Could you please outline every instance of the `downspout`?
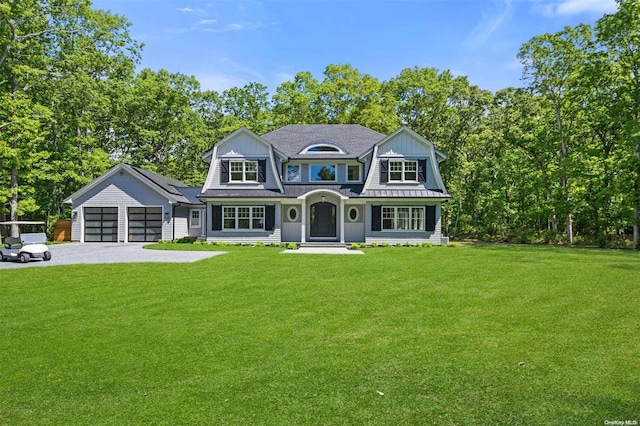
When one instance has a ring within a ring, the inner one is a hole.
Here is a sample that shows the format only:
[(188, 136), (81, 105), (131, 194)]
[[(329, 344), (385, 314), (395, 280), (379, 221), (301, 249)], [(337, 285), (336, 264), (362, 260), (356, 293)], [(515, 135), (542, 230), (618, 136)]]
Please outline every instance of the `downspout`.
[(175, 240), (175, 214), (176, 204), (172, 204), (172, 219), (171, 217), (172, 223), (172, 240)]

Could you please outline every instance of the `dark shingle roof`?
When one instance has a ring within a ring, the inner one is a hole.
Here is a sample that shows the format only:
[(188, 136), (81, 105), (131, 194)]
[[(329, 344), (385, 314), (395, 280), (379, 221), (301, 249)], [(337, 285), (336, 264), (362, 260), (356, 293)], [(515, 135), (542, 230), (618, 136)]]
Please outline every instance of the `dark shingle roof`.
[(186, 185), (182, 182), (178, 180), (174, 179), (134, 166), (130, 166), (132, 169), (147, 179), (167, 192), (174, 195), (182, 195), (180, 191), (176, 187), (185, 187)]
[[(290, 158), (356, 158), (370, 149), (378, 142), (387, 136), (357, 124), (321, 124), (319, 125), (289, 125), (265, 134), (261, 137)], [(326, 152), (310, 154), (299, 154), (303, 149), (315, 144), (325, 144), (330, 142), (341, 148), (346, 154)]]
[(180, 191), (183, 196), (188, 200), (190, 204), (206, 204), (198, 198), (200, 194), (202, 187), (176, 187), (176, 189)]

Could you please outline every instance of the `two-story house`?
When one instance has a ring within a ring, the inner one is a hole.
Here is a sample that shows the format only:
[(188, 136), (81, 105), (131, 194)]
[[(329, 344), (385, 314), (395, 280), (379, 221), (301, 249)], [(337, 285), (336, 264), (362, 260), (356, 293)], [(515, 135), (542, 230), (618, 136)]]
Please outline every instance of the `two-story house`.
[[(110, 210), (113, 241), (141, 240), (129, 229), (131, 222), (140, 225), (141, 209), (152, 209), (155, 229), (146, 240), (178, 238), (188, 236), (214, 241), (253, 243), (308, 242), (418, 243), (427, 241), (436, 244), (441, 242), (441, 205), (450, 198), (440, 175), (439, 165), (447, 157), (434, 148), (433, 144), (408, 128), (403, 127), (388, 136), (358, 125), (290, 125), (260, 136), (243, 127), (226, 137), (203, 156), (209, 167), (207, 178), (199, 192), (178, 182), (125, 165), (117, 166), (67, 199), (73, 206), (72, 240), (88, 241), (85, 225), (90, 221), (95, 230), (101, 228), (101, 222), (86, 219), (86, 208), (95, 215), (97, 208)], [(132, 182), (137, 194), (123, 196), (122, 191), (127, 192), (127, 184), (121, 181), (116, 191), (105, 176), (123, 178), (123, 172), (132, 173), (139, 182)], [(153, 206), (146, 205), (144, 200), (152, 197), (140, 194), (141, 186), (151, 188), (156, 200)], [(115, 206), (95, 188), (110, 189)], [(129, 199), (130, 206), (119, 205), (122, 199)], [(131, 220), (131, 209), (139, 215)]]
[(243, 128), (227, 136), (202, 157), (211, 165), (199, 198), (207, 205), (207, 239), (237, 242), (305, 242), (316, 241), (355, 242), (441, 242), (441, 204), (450, 199), (440, 175), (438, 166), (446, 157), (434, 148), (433, 144), (405, 127), (388, 136), (358, 125), (290, 125), (261, 136)]

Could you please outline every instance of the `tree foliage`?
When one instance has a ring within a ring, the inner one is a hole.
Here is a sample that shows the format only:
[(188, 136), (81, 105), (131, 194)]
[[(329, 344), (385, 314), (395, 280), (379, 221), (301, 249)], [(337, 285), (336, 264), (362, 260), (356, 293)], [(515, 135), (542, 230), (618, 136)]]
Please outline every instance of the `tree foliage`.
[(453, 199), (444, 206), (443, 227), (451, 237), (526, 242), (596, 243), (602, 246), (638, 244), (640, 205), (640, 0), (618, 0), (618, 12), (603, 16), (595, 26), (579, 25), (531, 38), (517, 53), (523, 64), (523, 88), (508, 88), (492, 93), (469, 83), (468, 78), (433, 68), (408, 68), (384, 82), (347, 64), (329, 64), (320, 78), (301, 71), (270, 94), (265, 86), (256, 82), (219, 92), (203, 90), (194, 77), (162, 70), (135, 70), (142, 46), (130, 37), (126, 18), (93, 8), (89, 0), (14, 0), (0, 4), (0, 217), (53, 218), (69, 214), (62, 200), (116, 163), (126, 162), (199, 185), (208, 171), (200, 156), (226, 135), (243, 126), (259, 134), (290, 124), (356, 123), (388, 135), (404, 124), (428, 139), (450, 158), (442, 164), (442, 174)]

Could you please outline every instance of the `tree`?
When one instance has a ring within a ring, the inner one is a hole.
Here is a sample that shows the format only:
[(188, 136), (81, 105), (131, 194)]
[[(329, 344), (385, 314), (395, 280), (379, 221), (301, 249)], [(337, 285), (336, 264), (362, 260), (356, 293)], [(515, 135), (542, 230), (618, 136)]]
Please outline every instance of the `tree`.
[(557, 178), (560, 184), (562, 201), (558, 208), (566, 218), (566, 239), (568, 244), (573, 244), (573, 210), (571, 188), (571, 179), (576, 170), (572, 168), (571, 150), (576, 147), (573, 136), (578, 122), (576, 115), (577, 107), (569, 93), (581, 84), (577, 80), (580, 69), (585, 60), (585, 54), (590, 48), (592, 38), (590, 28), (585, 25), (580, 25), (575, 28), (568, 27), (555, 34), (546, 34), (535, 37), (523, 45), (517, 56), (524, 65), (523, 79), (528, 82), (528, 90), (540, 96), (542, 101), (548, 102), (554, 113), (555, 123), (548, 150), (557, 150), (558, 154), (556, 163), (559, 172)]
[(632, 212), (633, 234), (633, 246), (639, 249), (640, 239), (640, 82), (640, 0), (617, 0), (619, 5), (617, 13), (604, 16), (596, 25), (597, 40), (602, 44), (606, 52), (609, 79), (608, 83), (615, 100), (613, 104), (615, 121), (619, 127), (622, 150), (622, 156), (619, 161), (622, 175), (619, 181)]

